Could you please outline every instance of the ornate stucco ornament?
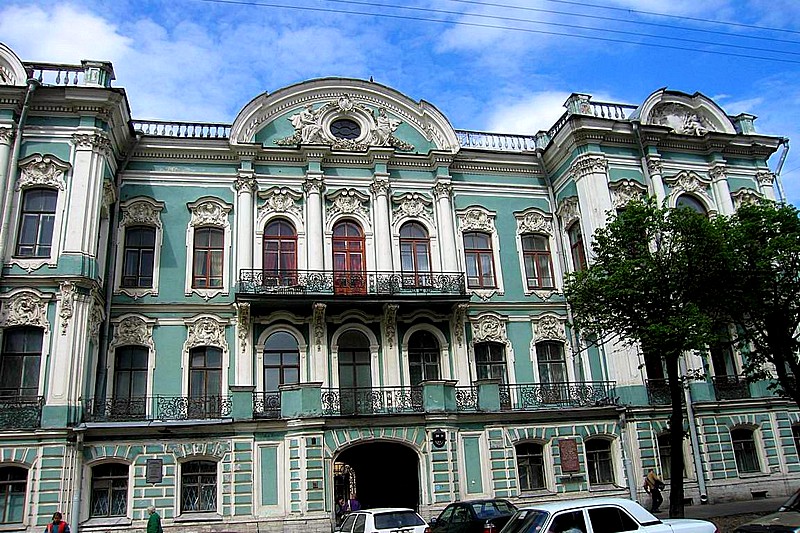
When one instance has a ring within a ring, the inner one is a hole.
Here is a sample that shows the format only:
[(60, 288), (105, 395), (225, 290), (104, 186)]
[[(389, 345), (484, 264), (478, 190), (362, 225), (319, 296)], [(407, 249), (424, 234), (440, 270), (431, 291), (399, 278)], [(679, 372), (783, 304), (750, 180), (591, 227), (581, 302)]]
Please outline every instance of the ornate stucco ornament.
[(384, 315), (383, 320), (385, 333), (388, 346), (393, 348), (396, 335), (397, 323), (396, 319), (397, 311), (399, 307), (397, 304), (384, 304)]
[(495, 228), (494, 223), (494, 215), (482, 208), (474, 207), (468, 209), (464, 212), (457, 215), (460, 223), (460, 227), (461, 231), (480, 231), (493, 232)]
[(250, 328), (250, 319), (251, 315), (250, 308), (250, 304), (246, 302), (240, 302), (235, 304), (237, 312), (238, 338), (239, 336), (241, 350), (246, 350), (248, 337)]
[(577, 196), (571, 196), (562, 200), (557, 210), (557, 214), (562, 220), (564, 228), (568, 228), (574, 221), (578, 219), (580, 214), (578, 200)]
[(340, 214), (361, 215), (365, 220), (369, 220), (369, 212), (364, 204), (369, 201), (369, 196), (351, 188), (349, 189), (340, 189), (328, 195), (328, 199), (333, 203), (327, 210), (328, 219), (331, 219)]
[(101, 327), (105, 318), (105, 313), (104, 308), (99, 299), (97, 291), (93, 289), (93, 296), (89, 319), (89, 334), (92, 339), (98, 339)]
[(12, 295), (2, 301), (2, 308), (0, 311), (0, 327), (6, 328), (13, 326), (33, 326), (42, 327), (46, 332), (49, 331), (49, 323), (47, 317), (47, 303), (44, 298), (37, 293), (32, 291), (23, 290)]
[(4, 144), (8, 144), (10, 145), (14, 138), (15, 130), (11, 127), (0, 127), (0, 143)]
[(160, 216), (162, 210), (165, 204), (141, 199), (121, 207), (122, 213), (122, 218), (120, 223), (122, 226), (141, 225), (150, 226), (158, 228), (162, 227)]
[(716, 131), (716, 128), (704, 111), (699, 109), (694, 109), (688, 106), (674, 102), (666, 102), (655, 106), (650, 116), (650, 123), (669, 127), (675, 132), (679, 134), (701, 136), (710, 131)]
[(517, 223), (517, 234), (533, 233), (542, 234), (549, 236), (553, 236), (553, 231), (552, 218), (536, 208), (531, 208), (519, 213), (514, 213)]
[(665, 181), (675, 189), (683, 192), (699, 194), (705, 194), (708, 186), (709, 180), (702, 177), (698, 174), (692, 171), (684, 170), (674, 176), (665, 178)]
[[(394, 134), (402, 121), (389, 115), (385, 107), (371, 108), (362, 103), (355, 101), (352, 96), (343, 93), (337, 99), (326, 102), (315, 108), (313, 103), (306, 104), (302, 110), (288, 117), (295, 131), (291, 136), (273, 141), (280, 146), (292, 146), (302, 144), (326, 144), (337, 150), (362, 151), (372, 146), (391, 147), (403, 151), (413, 151), (414, 146), (398, 138)], [(359, 132), (355, 138), (338, 137), (331, 131), (331, 124), (340, 119), (348, 119), (359, 125)]]
[(463, 346), (464, 336), (464, 325), (469, 305), (465, 303), (461, 303), (454, 306), (451, 320), (451, 324), (457, 343), (459, 347)]
[(473, 334), (472, 343), (489, 342), (495, 342), (504, 344), (508, 343), (508, 339), (506, 329), (506, 321), (497, 315), (487, 313), (479, 316), (471, 320), (471, 325)]
[(70, 164), (62, 161), (54, 156), (38, 154), (34, 154), (18, 162), (21, 174), (17, 181), (16, 190), (34, 186), (47, 186), (56, 188), (60, 190), (66, 190), (66, 185), (64, 175), (67, 170), (71, 168)]
[(258, 194), (260, 198), (265, 199), (265, 203), (258, 208), (259, 219), (264, 215), (273, 213), (288, 214), (292, 214), (299, 218), (302, 218), (302, 210), (297, 202), (302, 198), (301, 194), (286, 187), (273, 187)]
[(744, 205), (752, 205), (757, 203), (764, 198), (762, 194), (752, 189), (747, 188), (743, 188), (731, 194), (732, 200), (733, 198), (735, 208), (738, 209)]
[(564, 319), (555, 315), (546, 314), (533, 319), (534, 339), (535, 342), (550, 340), (557, 341), (566, 341), (566, 333)]
[(59, 316), (61, 320), (61, 336), (66, 335), (70, 320), (72, 317), (74, 312), (75, 286), (71, 281), (66, 280), (59, 283), (60, 303), (60, 307)]
[(643, 201), (647, 195), (647, 187), (640, 183), (634, 180), (627, 179), (614, 182), (608, 186), (611, 192), (613, 206), (617, 209), (624, 208), (630, 201)]
[(317, 349), (321, 349), (322, 344), (324, 340), (325, 329), (326, 321), (325, 323), (326, 304), (319, 302), (315, 302), (312, 307), (312, 322)]
[(199, 226), (208, 226), (227, 227), (228, 223), (227, 217), (232, 207), (215, 201), (207, 200), (188, 205), (192, 213), (190, 225), (194, 227)]
[(147, 322), (144, 317), (134, 315), (130, 315), (123, 318), (116, 325), (114, 329), (114, 335), (109, 347), (125, 345), (138, 345), (153, 348), (154, 344), (152, 333), (152, 324)]
[(188, 332), (185, 348), (187, 350), (200, 346), (211, 346), (219, 348), (224, 351), (227, 351), (228, 347), (225, 337), (225, 327), (223, 322), (217, 317), (205, 316), (186, 321)]
[(580, 179), (594, 173), (598, 173), (607, 174), (608, 168), (608, 161), (604, 156), (596, 155), (586, 154), (580, 156), (574, 160), (570, 168), (569, 172), (573, 175), (575, 179)]
[(775, 178), (775, 174), (773, 172), (766, 170), (761, 170), (756, 173), (755, 177), (758, 182), (761, 186), (772, 186), (774, 182)]
[(432, 222), (432, 201), (424, 195), (419, 193), (414, 192), (401, 194), (393, 196), (393, 202), (396, 206), (393, 211), (393, 215), (395, 219), (406, 218), (425, 218)]

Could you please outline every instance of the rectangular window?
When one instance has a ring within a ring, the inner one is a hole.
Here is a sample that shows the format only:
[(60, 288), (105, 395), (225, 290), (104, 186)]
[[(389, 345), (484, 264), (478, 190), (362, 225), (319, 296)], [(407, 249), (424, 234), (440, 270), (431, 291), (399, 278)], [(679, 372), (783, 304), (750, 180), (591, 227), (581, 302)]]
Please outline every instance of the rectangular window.
[(49, 257), (51, 253), (52, 240), (55, 220), (57, 197), (57, 191), (49, 189), (36, 188), (25, 190), (22, 197), (22, 206), (16, 251), (16, 257)]
[(469, 288), (497, 288), (494, 271), (494, 264), (493, 251), (489, 234), (474, 232), (469, 232), (463, 234), (467, 277), (467, 283)]
[(3, 337), (3, 352), (0, 361), (0, 396), (32, 399), (38, 397), (39, 389), (39, 375), (43, 338), (43, 330), (35, 327), (20, 327), (5, 329)]
[(549, 239), (543, 235), (523, 235), (521, 238), (527, 285), (528, 289), (550, 288), (554, 287), (551, 263), (551, 258), (549, 248)]
[(474, 345), (477, 376), (478, 379), (497, 379), (503, 384), (507, 383), (505, 352), (503, 345), (495, 343), (482, 343)]
[(612, 484), (614, 481), (611, 451), (611, 443), (603, 439), (597, 438), (586, 441), (585, 445), (588, 467), (590, 484)]
[(156, 229), (152, 227), (127, 227), (125, 234), (125, 242), (123, 260), (123, 269), (122, 286), (133, 288), (151, 288), (153, 284), (153, 274), (154, 266)]
[(194, 236), (193, 288), (217, 288), (223, 286), (224, 233), (221, 228), (196, 228)]

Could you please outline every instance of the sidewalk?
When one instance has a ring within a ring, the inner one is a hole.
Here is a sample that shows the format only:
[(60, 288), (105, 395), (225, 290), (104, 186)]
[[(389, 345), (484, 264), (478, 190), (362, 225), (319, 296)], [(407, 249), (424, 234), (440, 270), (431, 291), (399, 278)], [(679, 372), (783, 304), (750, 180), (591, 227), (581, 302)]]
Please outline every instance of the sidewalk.
[[(747, 500), (701, 505), (698, 504), (685, 506), (684, 510), (686, 518), (691, 518), (706, 519), (714, 517), (722, 517), (741, 514), (754, 513), (769, 513), (777, 511), (780, 506), (788, 499), (788, 495), (783, 497), (752, 500)], [(664, 518), (668, 517), (668, 507), (669, 503), (666, 499), (660, 508), (664, 511), (656, 514), (660, 518)]]

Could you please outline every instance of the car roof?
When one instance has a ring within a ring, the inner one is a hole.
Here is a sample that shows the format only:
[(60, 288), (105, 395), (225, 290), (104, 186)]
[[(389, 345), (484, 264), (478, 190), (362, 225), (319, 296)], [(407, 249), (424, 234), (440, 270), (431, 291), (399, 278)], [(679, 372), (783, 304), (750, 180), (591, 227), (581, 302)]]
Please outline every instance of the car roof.
[(521, 506), (518, 510), (540, 510), (552, 513), (564, 510), (605, 505), (614, 505), (621, 506), (627, 509), (640, 523), (651, 522), (657, 519), (636, 502), (630, 499), (613, 497), (594, 497), (552, 501)]
[(483, 499), (477, 499), (463, 500), (452, 503), (457, 504), (465, 504), (484, 503), (500, 501), (510, 503), (509, 501), (503, 498), (485, 498)]
[(389, 512), (416, 512), (412, 509), (408, 508), (390, 508), (374, 508), (365, 510), (361, 510), (358, 512), (362, 512), (370, 514), (377, 514)]

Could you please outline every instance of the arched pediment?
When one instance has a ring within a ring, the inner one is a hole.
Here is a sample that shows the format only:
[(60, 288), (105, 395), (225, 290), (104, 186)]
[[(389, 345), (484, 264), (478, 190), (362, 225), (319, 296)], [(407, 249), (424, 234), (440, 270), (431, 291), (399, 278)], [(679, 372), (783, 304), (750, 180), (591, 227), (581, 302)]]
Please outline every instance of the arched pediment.
[[(460, 145), (454, 131), (444, 115), (426, 101), (415, 102), (389, 87), (370, 81), (340, 78), (323, 78), (290, 86), (270, 94), (265, 93), (248, 103), (235, 120), (231, 129), (231, 144), (258, 143), (268, 147), (310, 145), (327, 145), (336, 150), (362, 151), (372, 147), (393, 148), (400, 152), (427, 153), (432, 150), (442, 150), (455, 153)], [(344, 133), (342, 126), (350, 127)]]
[(0, 42), (0, 85), (25, 85), (27, 80), (27, 74), (23, 64), (16, 54), (8, 47), (4, 44)]
[(722, 108), (709, 98), (699, 93), (691, 95), (676, 91), (660, 89), (649, 96), (639, 109), (639, 115), (643, 124), (659, 125), (668, 127), (676, 133), (686, 135), (701, 136), (709, 132), (717, 132), (731, 134), (736, 134), (735, 127)]

